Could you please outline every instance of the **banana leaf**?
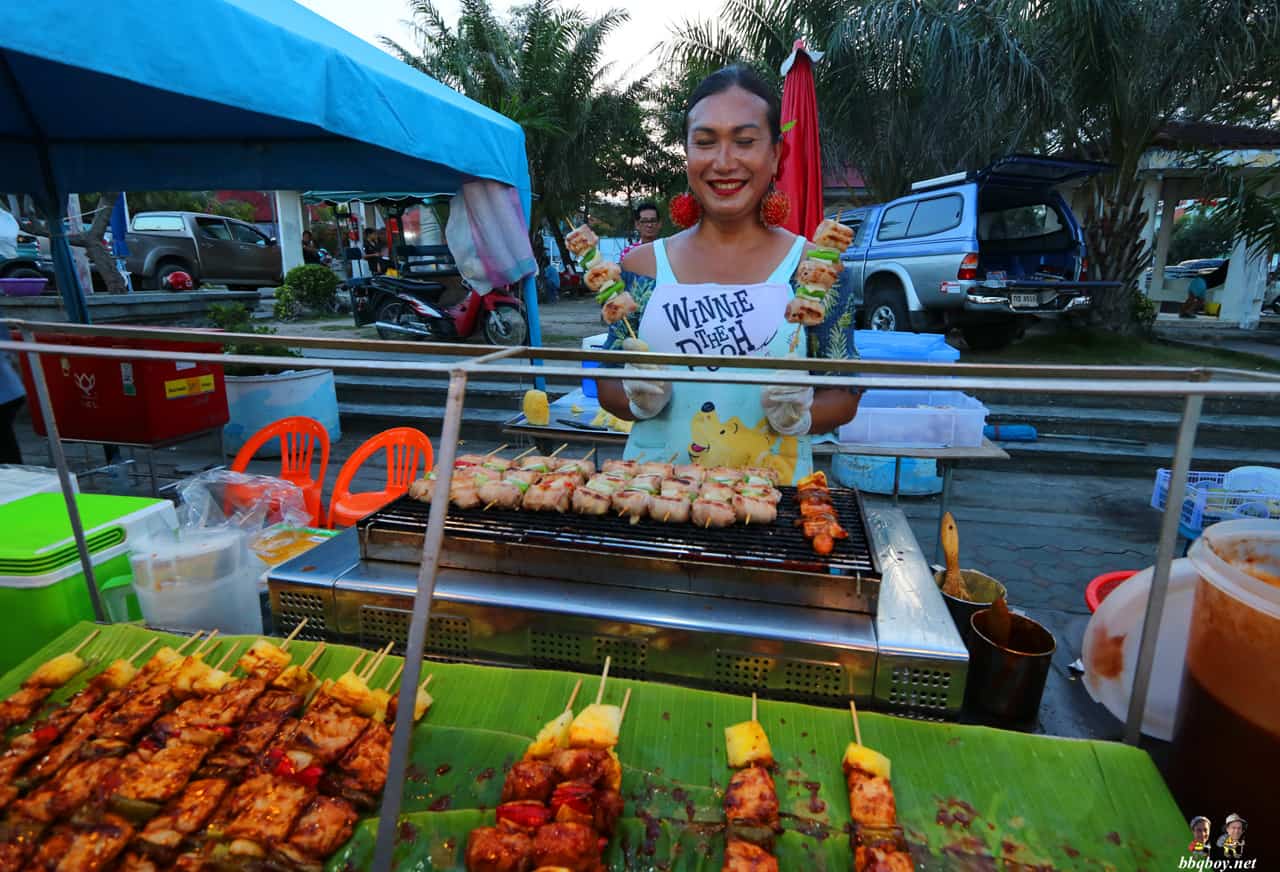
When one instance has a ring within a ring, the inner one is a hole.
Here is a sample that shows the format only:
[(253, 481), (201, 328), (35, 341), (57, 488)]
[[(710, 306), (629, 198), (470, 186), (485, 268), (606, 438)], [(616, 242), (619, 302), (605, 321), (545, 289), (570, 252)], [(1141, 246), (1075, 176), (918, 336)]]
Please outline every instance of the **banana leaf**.
[[(869, 712), (861, 715), (863, 741), (891, 757), (898, 814), (918, 869), (1076, 869), (1153, 870), (1176, 867), (1187, 839), (1185, 822), (1150, 758), (1142, 750), (1114, 743), (1054, 738), (978, 727), (910, 720)], [(578, 674), (429, 662), (435, 705), (415, 730), (397, 847), (397, 869), (461, 870), (468, 832), (492, 821), (506, 769), (518, 759), (540, 726), (564, 708)], [(730, 773), (725, 760), (724, 727), (750, 718), (750, 699), (669, 685), (610, 678), (604, 700), (619, 703), (627, 687), (633, 690), (618, 750), (624, 765), (625, 814), (607, 855), (610, 869), (698, 872), (720, 869), (724, 839), (721, 804)], [(776, 848), (782, 870), (850, 870), (849, 805), (839, 761), (853, 733), (847, 711), (761, 700), (758, 715), (772, 742), (784, 830)], [(83, 652), (99, 667), (134, 652), (153, 635), (175, 638), (130, 625), (107, 626)], [(94, 627), (83, 623), (72, 628), (0, 680), (0, 696), (12, 693), (39, 662), (75, 647)], [(352, 839), (329, 861), (332, 871), (370, 868), (377, 819), (361, 820)], [(361, 652), (356, 648), (330, 644), (314, 668), (319, 676), (337, 678)], [(56, 704), (83, 686), (94, 670), (87, 670), (50, 698)], [(249, 638), (225, 637), (207, 659), (217, 660), (235, 644), (246, 648)], [(595, 697), (599, 679), (585, 676), (576, 708)], [(400, 660), (389, 656), (370, 684), (388, 681)], [(297, 640), (291, 647), (300, 662), (316, 644)]]

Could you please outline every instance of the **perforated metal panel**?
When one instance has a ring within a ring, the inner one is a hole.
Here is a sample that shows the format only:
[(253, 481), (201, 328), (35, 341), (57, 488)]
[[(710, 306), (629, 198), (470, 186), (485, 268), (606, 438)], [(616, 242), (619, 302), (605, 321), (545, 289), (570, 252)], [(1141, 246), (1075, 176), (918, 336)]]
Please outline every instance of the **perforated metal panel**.
[(782, 674), (783, 688), (787, 693), (807, 697), (821, 697), (840, 698), (849, 696), (846, 686), (844, 669), (837, 663), (786, 659), (782, 661), (783, 670)]
[(530, 651), (532, 660), (536, 665), (552, 666), (563, 665), (576, 667), (582, 664), (583, 637), (577, 634), (548, 632), (537, 630), (530, 630)]
[(281, 591), (277, 593), (278, 601), (278, 611), (275, 618), (280, 632), (286, 635), (306, 618), (307, 624), (297, 638), (316, 641), (322, 641), (327, 638), (327, 602), (325, 596), (294, 591)]
[(626, 677), (642, 679), (646, 676), (647, 654), (647, 642), (642, 639), (637, 640), (597, 635), (593, 637), (593, 656), (595, 661), (602, 664), (607, 656), (611, 659), (611, 673)]
[[(361, 642), (367, 646), (382, 645), (389, 641), (394, 641), (393, 652), (401, 654), (407, 641), (411, 612), (407, 610), (365, 605), (360, 607), (359, 632)], [(424, 649), (426, 653), (445, 658), (466, 658), (470, 649), (469, 624), (466, 618), (451, 616), (436, 616), (429, 619)]]
[(890, 704), (924, 716), (941, 718), (947, 715), (952, 678), (952, 672), (922, 667), (904, 665), (893, 667), (888, 699)]
[(728, 690), (738, 690), (763, 689), (768, 686), (770, 676), (777, 663), (774, 658), (734, 651), (716, 650), (714, 681), (717, 688)]

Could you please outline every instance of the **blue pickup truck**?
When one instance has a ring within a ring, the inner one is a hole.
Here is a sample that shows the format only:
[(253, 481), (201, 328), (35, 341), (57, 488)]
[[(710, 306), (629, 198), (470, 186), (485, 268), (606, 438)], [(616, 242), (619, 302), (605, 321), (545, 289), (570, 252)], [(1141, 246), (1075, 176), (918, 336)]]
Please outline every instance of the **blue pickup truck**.
[(853, 208), (832, 216), (854, 230), (855, 240), (843, 256), (842, 291), (859, 301), (863, 324), (870, 329), (932, 331), (959, 327), (971, 349), (991, 349), (1003, 346), (1015, 337), (1027, 319), (1085, 315), (1093, 294), (1121, 283), (1085, 280), (1087, 265), (1083, 231), (1057, 187), (1112, 168), (1107, 164), (1016, 155), (1006, 157), (981, 170), (950, 175), (912, 184), (911, 193), (888, 203)]

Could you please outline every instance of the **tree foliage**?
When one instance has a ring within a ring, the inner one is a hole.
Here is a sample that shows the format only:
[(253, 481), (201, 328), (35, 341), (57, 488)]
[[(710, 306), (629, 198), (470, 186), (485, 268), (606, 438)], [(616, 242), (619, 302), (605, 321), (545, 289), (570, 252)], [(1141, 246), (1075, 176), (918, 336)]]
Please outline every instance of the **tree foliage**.
[[(717, 22), (691, 22), (678, 29), (668, 47), (679, 77), (694, 78), (729, 61), (748, 60), (767, 72), (775, 71), (797, 36), (831, 53), (815, 70), (826, 159), (858, 167), (879, 200), (901, 195), (910, 180), (978, 167), (997, 156), (1025, 150), (1108, 160), (1118, 169), (1090, 180), (1081, 200), (1093, 278), (1122, 280), (1125, 292), (1095, 298), (1102, 318), (1117, 327), (1130, 321), (1137, 278), (1152, 256), (1141, 234), (1147, 218), (1138, 166), (1154, 135), (1170, 120), (1261, 121), (1275, 114), (1280, 93), (1280, 0), (825, 0), (726, 0)], [(1266, 213), (1269, 201), (1253, 190), (1251, 216)]]
[[(499, 15), (488, 0), (463, 0), (457, 24), (450, 25), (432, 0), (412, 0), (409, 4), (414, 45), (406, 47), (384, 36), (382, 43), (400, 59), (469, 97), (517, 121), (525, 131), (533, 194), (532, 228), (550, 227), (562, 246), (562, 222), (586, 210), (597, 193), (651, 192), (661, 183), (664, 163), (650, 159), (653, 145), (641, 106), (649, 94), (644, 80), (626, 86), (616, 81), (604, 56), (604, 42), (629, 16), (614, 8), (594, 18), (550, 0), (536, 0), (512, 9), (509, 16)], [(542, 257), (541, 245), (535, 244), (535, 252)]]

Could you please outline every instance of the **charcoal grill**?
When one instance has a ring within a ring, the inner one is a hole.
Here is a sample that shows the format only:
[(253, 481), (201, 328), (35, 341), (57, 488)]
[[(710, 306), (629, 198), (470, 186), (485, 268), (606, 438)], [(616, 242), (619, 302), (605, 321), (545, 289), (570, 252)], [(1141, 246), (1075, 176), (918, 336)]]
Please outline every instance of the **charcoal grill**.
[[(818, 556), (795, 522), (799, 515), (795, 487), (784, 487), (774, 524), (707, 529), (691, 524), (666, 524), (647, 518), (633, 523), (612, 513), (599, 516), (491, 509), (451, 510), (446, 521), (441, 566), (524, 577), (557, 578), (568, 581), (674, 592), (875, 614), (881, 576), (870, 544), (861, 497), (854, 489), (831, 488), (832, 501), (849, 537), (837, 541), (831, 555)], [(405, 497), (357, 523), (361, 552), (364, 559), (418, 563), (430, 506)]]
[[(450, 513), (425, 645), (426, 656), (452, 660), (597, 672), (608, 655), (614, 674), (839, 706), (855, 695), (861, 704), (925, 718), (947, 718), (959, 712), (968, 657), (903, 514), (896, 510), (865, 511), (857, 492), (833, 488), (833, 500), (851, 537), (838, 543), (829, 558), (819, 558), (794, 526), (794, 490), (786, 488), (775, 525), (708, 530), (616, 519), (499, 511)], [(391, 640), (400, 651), (407, 637), (427, 507), (407, 500), (394, 503), (352, 529), (271, 571), (270, 598), (278, 626), (286, 631), (307, 617), (302, 636), (379, 647)]]

